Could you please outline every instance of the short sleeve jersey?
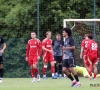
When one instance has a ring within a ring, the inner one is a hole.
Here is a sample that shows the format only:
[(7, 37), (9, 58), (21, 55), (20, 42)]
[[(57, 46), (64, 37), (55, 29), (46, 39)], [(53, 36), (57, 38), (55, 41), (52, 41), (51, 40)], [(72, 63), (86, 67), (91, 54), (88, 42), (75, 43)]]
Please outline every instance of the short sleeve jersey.
[(81, 47), (85, 48), (84, 49), (84, 55), (86, 55), (86, 52), (89, 40), (85, 39), (84, 39), (81, 44)]
[[(66, 39), (65, 38), (64, 46), (66, 47), (70, 47), (75, 46), (74, 43), (74, 42), (73, 38), (69, 37)], [(74, 57), (74, 50), (64, 50), (64, 54), (65, 58), (63, 59), (69, 59), (70, 57)]]
[[(51, 50), (52, 50), (52, 40), (51, 39), (47, 39), (47, 38), (43, 40), (42, 43), (42, 47), (43, 45), (46, 49)], [(44, 50), (43, 51), (43, 52), (43, 53), (47, 52), (48, 53), (50, 53)]]
[(57, 41), (59, 40), (55, 40), (53, 41), (53, 45), (54, 55), (57, 56), (62, 56), (63, 52), (62, 51), (62, 47), (64, 44), (63, 40)]

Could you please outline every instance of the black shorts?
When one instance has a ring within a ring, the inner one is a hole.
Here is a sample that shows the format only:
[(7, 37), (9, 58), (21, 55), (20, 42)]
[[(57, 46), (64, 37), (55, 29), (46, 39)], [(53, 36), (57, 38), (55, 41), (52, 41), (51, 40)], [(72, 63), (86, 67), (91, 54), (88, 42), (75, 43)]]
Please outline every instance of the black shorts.
[(55, 61), (59, 63), (62, 63), (63, 59), (62, 61), (62, 56), (54, 56)]
[(71, 57), (68, 59), (63, 60), (63, 67), (69, 68), (70, 67), (75, 67), (76, 65), (75, 66), (75, 61), (73, 57)]
[(0, 64), (3, 64), (3, 59), (1, 55), (0, 58)]

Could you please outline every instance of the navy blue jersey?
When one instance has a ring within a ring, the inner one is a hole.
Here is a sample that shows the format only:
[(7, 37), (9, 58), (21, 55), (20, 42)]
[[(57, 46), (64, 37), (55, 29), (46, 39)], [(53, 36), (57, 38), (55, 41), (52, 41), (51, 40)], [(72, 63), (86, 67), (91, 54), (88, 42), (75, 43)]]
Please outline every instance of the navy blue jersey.
[(59, 40), (55, 40), (53, 41), (53, 45), (54, 55), (57, 56), (62, 56), (63, 55), (62, 48), (62, 47), (64, 44), (63, 40), (57, 41)]
[[(69, 37), (66, 39), (65, 38), (64, 46), (66, 47), (70, 47), (75, 46), (73, 38)], [(64, 54), (65, 58), (63, 59), (69, 59), (70, 57), (74, 57), (74, 50), (64, 50)]]

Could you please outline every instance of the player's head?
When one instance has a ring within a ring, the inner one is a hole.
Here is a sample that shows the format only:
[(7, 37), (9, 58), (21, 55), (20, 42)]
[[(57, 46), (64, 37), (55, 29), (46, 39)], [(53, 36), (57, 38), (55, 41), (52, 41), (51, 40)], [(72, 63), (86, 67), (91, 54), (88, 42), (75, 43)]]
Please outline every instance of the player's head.
[(85, 34), (84, 37), (84, 39), (88, 39), (88, 34)]
[(69, 28), (64, 28), (62, 29), (63, 33), (62, 31), (63, 37), (64, 37), (68, 36), (69, 38), (72, 34), (71, 29)]
[(52, 34), (51, 31), (47, 31), (46, 33), (46, 37), (49, 39), (50, 39)]
[(35, 32), (31, 32), (31, 38), (34, 39), (36, 38), (36, 33)]
[(91, 41), (93, 39), (93, 35), (91, 34), (89, 34), (88, 37)]
[(61, 36), (62, 35), (58, 34), (57, 33), (56, 38), (58, 41), (61, 40)]

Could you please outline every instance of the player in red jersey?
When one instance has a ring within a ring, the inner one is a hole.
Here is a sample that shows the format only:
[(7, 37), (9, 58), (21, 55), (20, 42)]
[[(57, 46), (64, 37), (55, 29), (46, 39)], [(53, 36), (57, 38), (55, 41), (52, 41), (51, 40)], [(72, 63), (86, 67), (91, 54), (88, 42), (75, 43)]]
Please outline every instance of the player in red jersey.
[[(83, 57), (84, 63), (84, 67), (86, 67), (86, 61), (87, 59), (86, 52), (89, 40), (88, 38), (88, 34), (85, 34), (84, 36), (84, 40), (82, 41), (81, 46), (80, 58), (82, 59)], [(92, 66), (90, 64), (89, 68), (92, 70)]]
[(52, 43), (51, 36), (51, 32), (49, 31), (47, 32), (46, 33), (46, 37), (42, 42), (43, 56), (43, 64), (44, 62), (43, 71), (43, 78), (46, 79), (46, 72), (48, 63), (49, 61), (51, 65), (52, 79), (56, 79), (57, 77), (54, 75), (55, 71), (55, 65), (53, 52)]
[(30, 64), (31, 74), (33, 79), (32, 82), (36, 82), (35, 75), (37, 75), (37, 80), (40, 81), (40, 77), (39, 72), (37, 65), (38, 65), (38, 61), (40, 58), (40, 56), (42, 52), (42, 46), (40, 40), (36, 38), (36, 33), (35, 32), (31, 32), (31, 38), (33, 38), (29, 40), (27, 46), (26, 57), (26, 61), (28, 61), (29, 66)]
[[(97, 66), (99, 58), (97, 57), (99, 57), (98, 52), (98, 47), (97, 43), (93, 40), (93, 35), (91, 34), (88, 35), (89, 41), (89, 43), (88, 44), (86, 53), (87, 57), (86, 67), (89, 73), (90, 77), (91, 80), (92, 78), (95, 79), (97, 74)], [(89, 65), (92, 65), (93, 66), (94, 76), (92, 76), (92, 72), (89, 67)]]

